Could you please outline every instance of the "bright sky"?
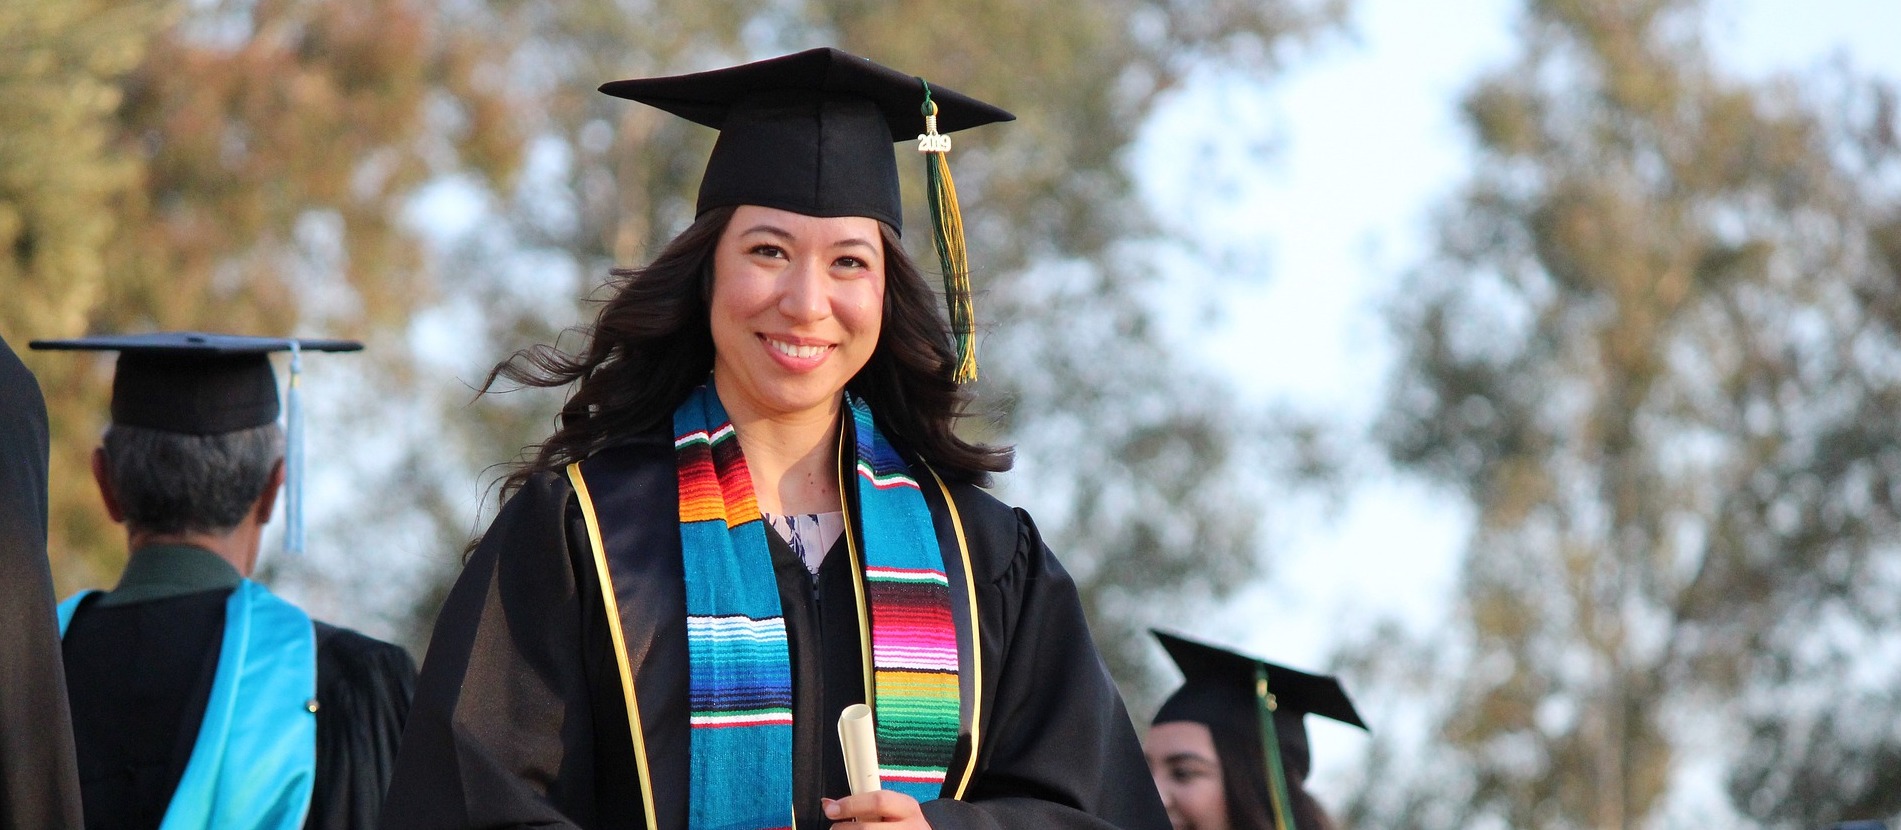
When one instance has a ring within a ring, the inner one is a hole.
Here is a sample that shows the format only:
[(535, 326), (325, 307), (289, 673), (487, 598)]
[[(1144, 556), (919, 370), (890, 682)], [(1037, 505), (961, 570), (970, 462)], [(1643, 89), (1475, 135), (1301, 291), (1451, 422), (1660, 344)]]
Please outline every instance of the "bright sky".
[[(1429, 213), (1448, 198), (1470, 160), (1470, 142), (1457, 121), (1457, 99), (1481, 71), (1513, 58), (1512, 26), (1520, 4), (1500, 0), (1357, 0), (1351, 40), (1329, 44), (1266, 93), (1230, 79), (1208, 78), (1192, 86), (1152, 126), (1133, 160), (1158, 211), (1191, 228), (1229, 273), (1213, 334), (1190, 312), (1178, 319), (1211, 363), (1262, 402), (1287, 401), (1362, 431), (1378, 406), (1394, 351), (1376, 312), (1397, 276), (1425, 255)], [(1237, 598), (1226, 618), (1188, 629), (1297, 667), (1320, 668), (1340, 635), (1362, 630), (1381, 614), (1395, 614), (1422, 633), (1445, 621), (1469, 510), (1448, 495), (1385, 476), (1356, 486), (1339, 515), (1302, 520), (1276, 534), (1288, 542), (1273, 552), (1271, 580)], [(1901, 81), (1901, 3), (1896, 0), (1712, 0), (1712, 46), (1721, 64), (1747, 76), (1814, 69), (1840, 53), (1858, 69)], [(1311, 728), (1316, 747), (1316, 789), (1337, 804), (1347, 765), (1359, 759), (1366, 741), (1359, 731), (1320, 722)], [(1700, 804), (1726, 813), (1716, 782), (1689, 780), (1673, 800), (1673, 815), (1688, 815)], [(1363, 715), (1383, 711), (1382, 702), (1361, 700)]]

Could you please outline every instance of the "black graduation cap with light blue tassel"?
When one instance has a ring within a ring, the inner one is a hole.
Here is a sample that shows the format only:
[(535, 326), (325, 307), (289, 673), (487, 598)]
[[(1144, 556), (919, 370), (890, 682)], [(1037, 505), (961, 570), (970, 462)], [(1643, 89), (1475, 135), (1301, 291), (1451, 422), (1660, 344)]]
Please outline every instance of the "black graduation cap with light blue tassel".
[[(360, 342), (334, 339), (274, 338), (193, 332), (161, 332), (140, 334), (94, 336), (75, 339), (31, 341), (34, 350), (118, 351), (110, 413), (115, 424), (190, 435), (215, 435), (263, 426), (285, 416), (287, 489), (285, 547), (292, 552), (304, 551), (304, 428), (300, 389), (303, 352), (351, 352), (363, 349)], [(280, 407), (276, 376), (268, 356), (278, 352), (290, 352), (287, 405)]]

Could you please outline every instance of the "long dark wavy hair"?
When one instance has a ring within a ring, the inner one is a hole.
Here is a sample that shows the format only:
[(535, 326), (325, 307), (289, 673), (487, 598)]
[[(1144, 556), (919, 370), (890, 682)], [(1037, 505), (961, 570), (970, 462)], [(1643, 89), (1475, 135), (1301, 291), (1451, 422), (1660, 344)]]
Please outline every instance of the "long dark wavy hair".
[[(1231, 830), (1275, 830), (1266, 772), (1267, 763), (1258, 729), (1233, 729), (1210, 725), (1210, 730), (1217, 754), (1221, 760), (1223, 788)], [(1296, 830), (1333, 830), (1335, 824), (1304, 787), (1307, 768), (1305, 759), (1284, 759), (1286, 782), (1289, 790), (1290, 810)]]
[[(557, 429), (504, 478), (503, 498), (541, 471), (555, 471), (666, 422), (691, 389), (708, 379), (715, 353), (709, 323), (715, 249), (736, 208), (708, 209), (643, 268), (613, 269), (610, 293), (593, 325), (582, 329), (586, 343), (572, 354), (545, 343), (518, 351), (492, 368), (481, 389), (485, 394), (502, 378), (528, 386), (548, 388), (579, 383), (561, 410)], [(1013, 461), (1011, 449), (969, 443), (954, 433), (955, 422), (965, 416), (970, 397), (953, 379), (953, 342), (932, 290), (892, 229), (880, 222), (886, 263), (881, 335), (866, 366), (846, 386), (866, 401), (889, 440), (920, 458), (948, 480), (985, 484), (990, 474), (1007, 470)]]

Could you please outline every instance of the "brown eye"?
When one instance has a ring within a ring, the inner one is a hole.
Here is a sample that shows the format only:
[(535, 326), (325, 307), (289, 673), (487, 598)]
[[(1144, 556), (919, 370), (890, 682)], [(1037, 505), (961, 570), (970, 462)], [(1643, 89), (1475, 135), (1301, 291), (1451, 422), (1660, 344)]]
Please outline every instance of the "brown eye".
[(746, 251), (749, 255), (780, 259), (786, 258), (786, 254), (784, 250), (776, 245), (761, 243), (750, 248)]

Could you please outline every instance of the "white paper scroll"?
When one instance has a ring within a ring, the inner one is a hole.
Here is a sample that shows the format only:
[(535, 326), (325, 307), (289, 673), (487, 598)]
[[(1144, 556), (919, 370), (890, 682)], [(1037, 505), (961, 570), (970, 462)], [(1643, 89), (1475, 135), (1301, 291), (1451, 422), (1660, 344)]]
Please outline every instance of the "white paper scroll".
[(854, 704), (845, 708), (839, 718), (838, 728), (850, 793), (856, 795), (881, 789), (872, 709), (864, 704)]

